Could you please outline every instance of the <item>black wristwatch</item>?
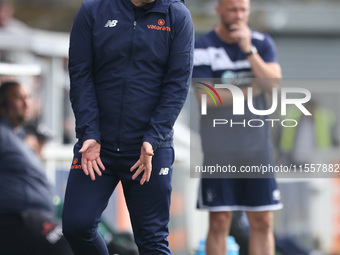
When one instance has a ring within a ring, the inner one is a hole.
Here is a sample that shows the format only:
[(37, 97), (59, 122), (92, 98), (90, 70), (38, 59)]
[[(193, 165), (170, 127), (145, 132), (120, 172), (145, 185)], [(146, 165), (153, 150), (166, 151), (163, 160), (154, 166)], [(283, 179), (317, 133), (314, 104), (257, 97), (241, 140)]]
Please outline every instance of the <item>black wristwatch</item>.
[(255, 46), (252, 46), (249, 52), (244, 53), (245, 56), (247, 57), (251, 55), (256, 54), (258, 52)]

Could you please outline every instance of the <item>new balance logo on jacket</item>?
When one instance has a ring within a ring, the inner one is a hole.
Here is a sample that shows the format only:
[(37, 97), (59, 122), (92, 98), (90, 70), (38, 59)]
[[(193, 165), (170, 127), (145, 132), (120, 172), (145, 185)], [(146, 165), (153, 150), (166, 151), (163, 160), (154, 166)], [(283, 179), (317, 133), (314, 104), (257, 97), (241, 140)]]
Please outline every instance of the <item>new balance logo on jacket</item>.
[(104, 27), (115, 27), (117, 25), (118, 21), (119, 20), (108, 20)]

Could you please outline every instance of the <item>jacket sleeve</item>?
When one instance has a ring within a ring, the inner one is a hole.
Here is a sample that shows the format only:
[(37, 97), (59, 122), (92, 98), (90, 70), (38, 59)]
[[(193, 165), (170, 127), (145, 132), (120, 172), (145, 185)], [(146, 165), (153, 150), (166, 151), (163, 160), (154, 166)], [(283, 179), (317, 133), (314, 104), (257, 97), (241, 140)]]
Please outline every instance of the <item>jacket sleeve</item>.
[[(4, 140), (5, 136), (3, 130), (3, 129), (0, 125), (0, 155), (3, 154), (4, 144)], [(0, 121), (1, 119), (1, 114), (0, 116)]]
[(149, 142), (155, 150), (161, 145), (163, 141), (168, 140), (173, 134), (173, 126), (184, 104), (188, 92), (193, 65), (194, 31), (192, 20), (189, 11), (185, 8), (183, 4), (179, 4), (169, 11), (172, 16), (174, 33), (169, 51), (169, 55), (167, 69), (163, 81), (163, 87), (159, 102), (152, 116), (149, 127), (144, 136), (143, 141)]
[(88, 12), (84, 3), (83, 3), (77, 13), (72, 27), (70, 37), (69, 58), (70, 90), (70, 98), (76, 121), (76, 134), (77, 138), (83, 141), (90, 139), (94, 139), (100, 142), (99, 121), (99, 113), (95, 89), (92, 75), (93, 69), (92, 29), (93, 21)]

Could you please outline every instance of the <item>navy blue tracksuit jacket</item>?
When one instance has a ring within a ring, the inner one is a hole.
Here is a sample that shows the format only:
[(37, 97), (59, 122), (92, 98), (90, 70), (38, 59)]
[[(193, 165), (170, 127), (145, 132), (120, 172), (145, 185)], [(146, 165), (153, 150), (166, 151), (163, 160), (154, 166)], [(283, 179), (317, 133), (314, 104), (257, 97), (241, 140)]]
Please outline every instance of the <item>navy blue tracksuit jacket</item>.
[(186, 99), (192, 67), (193, 43), (193, 26), (189, 12), (180, 0), (157, 0), (152, 8), (135, 20), (130, 0), (110, 1), (85, 0), (76, 17), (72, 28), (69, 54), (70, 58), (69, 67), (71, 83), (70, 97), (76, 118), (76, 129), (77, 137), (82, 141), (92, 138), (102, 143), (102, 146), (115, 151), (139, 150), (143, 140), (151, 143), (155, 151), (158, 147), (168, 147), (172, 145), (173, 131), (172, 127)]

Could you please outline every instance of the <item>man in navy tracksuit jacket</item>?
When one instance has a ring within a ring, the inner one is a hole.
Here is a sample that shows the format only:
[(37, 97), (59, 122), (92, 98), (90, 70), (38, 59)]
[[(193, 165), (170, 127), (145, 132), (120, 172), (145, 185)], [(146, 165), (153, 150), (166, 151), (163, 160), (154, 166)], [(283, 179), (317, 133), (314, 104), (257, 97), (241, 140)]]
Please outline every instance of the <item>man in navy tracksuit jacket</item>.
[(171, 254), (167, 242), (171, 186), (172, 164), (174, 160), (173, 143), (173, 125), (184, 103), (188, 90), (192, 68), (193, 40), (193, 26), (190, 14), (181, 0), (84, 0), (75, 18), (70, 37), (69, 68), (71, 83), (70, 96), (76, 119), (76, 133), (79, 140), (74, 147), (74, 157), (67, 185), (63, 218), (63, 231), (75, 254), (108, 254), (107, 248), (97, 232), (97, 227), (108, 200), (120, 180), (122, 183), (137, 246), (141, 254)]

